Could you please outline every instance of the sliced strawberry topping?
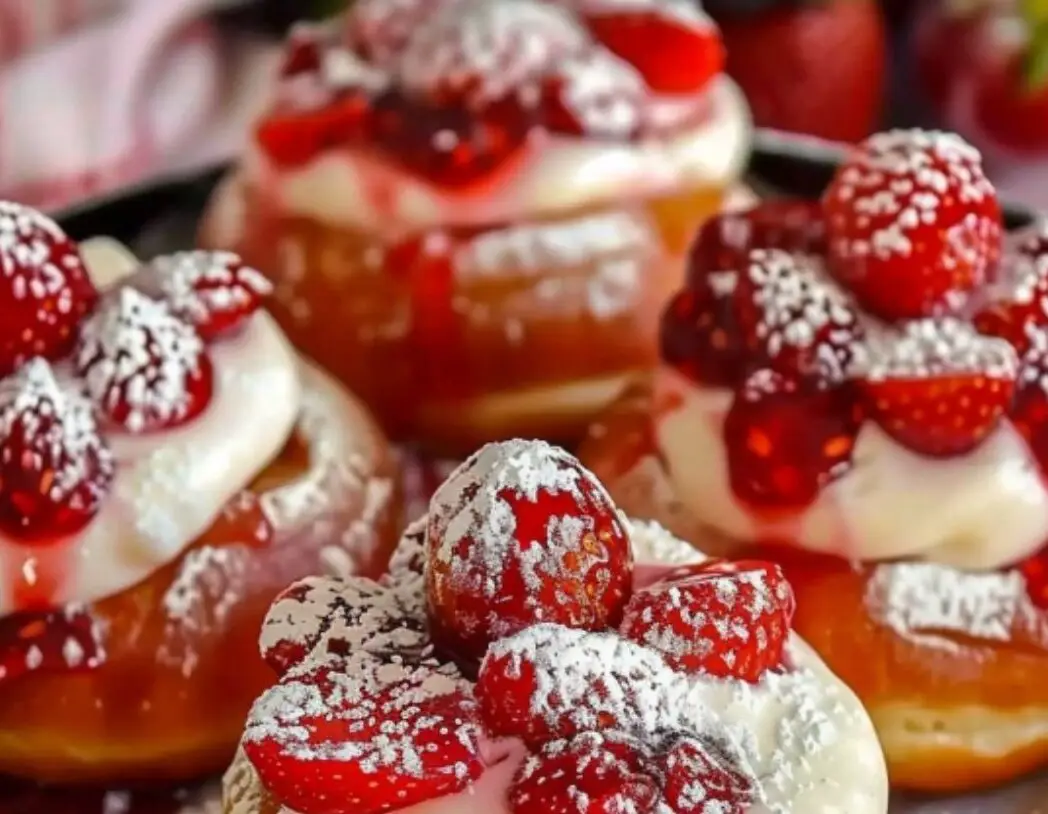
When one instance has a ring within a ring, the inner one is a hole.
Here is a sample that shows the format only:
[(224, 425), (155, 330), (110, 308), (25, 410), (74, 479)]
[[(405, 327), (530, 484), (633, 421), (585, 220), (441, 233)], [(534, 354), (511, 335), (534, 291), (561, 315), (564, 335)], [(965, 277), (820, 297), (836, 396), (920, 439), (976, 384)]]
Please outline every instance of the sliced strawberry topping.
[(24, 541), (38, 543), (56, 542), (84, 527), (96, 514), (113, 481), (115, 459), (99, 434), (89, 404), (78, 393), (60, 388), (48, 363), (41, 359), (34, 359), (0, 383), (0, 528)]
[(873, 345), (873, 361), (860, 385), (868, 412), (890, 436), (913, 451), (930, 456), (952, 456), (967, 453), (989, 435), (1010, 407), (1015, 393), (1019, 364), (1014, 349), (1003, 340), (979, 335), (969, 324), (950, 318), (939, 320), (921, 320), (909, 323), (900, 332), (888, 334)]
[(197, 332), (206, 342), (234, 328), (255, 312), (272, 290), (272, 286), (266, 278), (254, 269), (245, 265), (238, 255), (228, 252), (188, 251), (159, 257), (151, 263), (150, 271), (156, 278), (165, 301), (175, 316), (195, 327)]
[(283, 165), (292, 167), (304, 164), (326, 149), (362, 139), (368, 131), (371, 111), (369, 95), (363, 91), (350, 89), (340, 93), (328, 103), (318, 107), (313, 106), (276, 111), (262, 121), (255, 132), (258, 143), (270, 158)]
[(375, 814), (412, 805), (458, 792), (479, 778), (484, 766), (479, 753), (480, 728), (469, 688), (450, 668), (411, 667), (383, 662), (366, 653), (354, 653), (349, 659), (305, 664), (287, 674), (255, 703), (246, 725), (243, 748), (267, 789), (288, 807), (304, 814)]
[(84, 379), (88, 394), (99, 409), (113, 421), (135, 433), (165, 429), (186, 423), (201, 413), (210, 402), (213, 386), (211, 365), (202, 341), (192, 326), (175, 317), (164, 303), (153, 300), (131, 288), (121, 289), (84, 322), (75, 355), (77, 371)]
[(750, 329), (758, 341), (761, 354), (773, 369), (821, 385), (837, 385), (847, 378), (863, 354), (862, 340), (864, 332), (851, 301), (824, 273), (820, 263), (812, 257), (789, 254), (780, 250), (761, 250), (752, 252), (735, 296), (736, 307), (740, 310), (739, 322)]
[(918, 131), (893, 131), (872, 136), (839, 170), (824, 197), (828, 233), (830, 269), (871, 311), (888, 319), (911, 318), (957, 312), (974, 289), (990, 279), (1001, 252), (1002, 229), (1001, 214), (995, 190), (984, 174), (979, 153), (956, 135)]
[(1029, 344), (1021, 360), (1018, 387), (1010, 414), (1012, 423), (1024, 438), (1041, 467), (1042, 471), (1048, 473), (1048, 327), (1028, 324), (1026, 334)]
[(781, 663), (795, 607), (794, 595), (779, 567), (771, 563), (743, 561), (735, 562), (712, 561), (680, 569), (666, 579), (634, 594), (627, 606), (621, 628), (623, 636), (662, 653), (670, 667), (678, 670), (757, 682), (768, 671)]
[(68, 673), (94, 669), (104, 663), (105, 657), (100, 626), (87, 610), (80, 606), (70, 605), (62, 609), (41, 613), (24, 613), (8, 615), (0, 619), (0, 686), (30, 674), (51, 673)]
[(365, 652), (381, 660), (418, 664), (432, 656), (423, 607), (422, 584), (420, 578), (394, 584), (380, 584), (366, 578), (352, 577), (345, 580), (312, 576), (289, 587), (273, 603), (263, 624), (260, 645), (264, 659), (279, 674), (283, 675), (306, 659), (323, 641), (320, 656), (346, 656), (351, 652)]
[(813, 502), (823, 487), (848, 471), (861, 418), (850, 387), (814, 389), (794, 377), (766, 368), (755, 371), (737, 392), (724, 424), (730, 478), (734, 493), (742, 501), (755, 507), (776, 510), (805, 508)]
[(757, 799), (756, 781), (728, 746), (677, 733), (663, 734), (654, 745), (617, 733), (586, 733), (569, 740), (553, 741), (528, 760), (514, 780), (509, 792), (511, 810), (517, 814), (544, 812), (551, 814), (703, 814), (744, 814)]
[(612, 634), (589, 633), (556, 625), (538, 625), (492, 644), (482, 664), (475, 690), (485, 723), (494, 735), (519, 737), (532, 744), (571, 737), (581, 732), (611, 729), (643, 736), (674, 714), (673, 696), (664, 690), (674, 679), (657, 653)]
[(586, 20), (595, 36), (605, 47), (635, 67), (653, 91), (670, 94), (685, 94), (698, 92), (723, 71), (725, 60), (725, 50), (716, 26), (691, 3), (677, 2), (650, 3), (650, 10), (614, 9), (614, 3), (603, 11), (600, 3), (583, 4), (584, 9), (592, 7), (592, 13), (586, 15)]
[(481, 656), (491, 642), (538, 622), (555, 622), (582, 629), (600, 630), (617, 623), (630, 591), (633, 561), (629, 538), (610, 499), (596, 478), (568, 453), (542, 442), (517, 440), (487, 445), (458, 468), (435, 494), (431, 503), (428, 532), (427, 598), (433, 634), (445, 646), (467, 655)]
[(735, 293), (739, 284), (740, 272), (722, 271), (709, 274), (706, 287), (682, 290), (673, 298), (663, 314), (660, 325), (660, 351), (662, 360), (700, 384), (733, 387), (745, 377), (755, 339), (738, 321), (739, 313), (735, 306)]
[(75, 342), (77, 322), (94, 306), (98, 296), (76, 246), (53, 220), (40, 213), (16, 203), (0, 201), (0, 376), (10, 373), (31, 357), (38, 356), (54, 360), (67, 354)]

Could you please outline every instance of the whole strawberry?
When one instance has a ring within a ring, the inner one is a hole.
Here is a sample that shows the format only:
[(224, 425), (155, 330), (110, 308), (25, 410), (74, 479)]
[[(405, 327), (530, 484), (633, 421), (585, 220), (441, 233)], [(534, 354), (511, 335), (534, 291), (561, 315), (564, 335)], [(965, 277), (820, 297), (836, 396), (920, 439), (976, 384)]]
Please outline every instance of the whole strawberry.
[(728, 56), (727, 69), (747, 94), (757, 125), (841, 141), (856, 142), (873, 132), (879, 122), (884, 97), (887, 47), (883, 13), (876, 0), (750, 0), (707, 0), (704, 8), (719, 22)]

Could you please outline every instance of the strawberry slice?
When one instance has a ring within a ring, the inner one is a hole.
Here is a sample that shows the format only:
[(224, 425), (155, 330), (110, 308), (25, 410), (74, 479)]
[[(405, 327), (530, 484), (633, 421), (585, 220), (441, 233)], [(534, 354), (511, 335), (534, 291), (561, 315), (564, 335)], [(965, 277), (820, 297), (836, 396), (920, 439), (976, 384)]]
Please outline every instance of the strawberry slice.
[(675, 710), (672, 694), (662, 691), (677, 681), (657, 653), (612, 634), (589, 633), (556, 625), (538, 625), (492, 644), (481, 666), (475, 691), (484, 721), (492, 734), (518, 737), (533, 745), (590, 731), (613, 729), (641, 736), (651, 734), (653, 723), (671, 720)]
[(245, 265), (239, 256), (231, 252), (187, 251), (159, 257), (152, 262), (147, 273), (155, 278), (163, 299), (175, 316), (194, 327), (202, 339), (209, 342), (240, 325), (259, 308), (262, 302), (272, 291), (272, 285), (261, 273)]
[(457, 469), (438, 490), (431, 501), (427, 536), (428, 558), (426, 578), (428, 610), (434, 637), (451, 651), (480, 658), (490, 643), (539, 622), (551, 622), (588, 630), (601, 630), (617, 623), (630, 591), (633, 565), (631, 544), (613, 503), (594, 475), (568, 453), (543, 442), (516, 440), (486, 445)]
[(823, 488), (849, 470), (855, 442), (862, 417), (850, 387), (813, 388), (796, 378), (764, 367), (754, 372), (737, 391), (724, 425), (730, 480), (735, 496), (754, 508), (780, 511), (806, 508), (816, 499)]
[(755, 779), (741, 764), (729, 744), (709, 738), (698, 738), (688, 735), (676, 735), (668, 738), (656, 760), (663, 778), (663, 796), (670, 809), (678, 814), (708, 814), (712, 811), (725, 814), (744, 814), (759, 800)]
[(882, 133), (869, 138), (838, 171), (823, 199), (827, 221), (830, 269), (867, 309), (890, 320), (956, 313), (973, 291), (991, 279), (1001, 252), (1002, 226), (1000, 209), (995, 190), (983, 172), (980, 153), (956, 135), (913, 130)]
[(75, 352), (75, 363), (78, 374), (83, 377), (88, 394), (98, 409), (113, 421), (134, 433), (153, 431), (182, 425), (199, 415), (210, 403), (213, 386), (212, 367), (202, 340), (193, 327), (174, 316), (166, 304), (152, 299), (129, 287), (123, 287), (84, 322)]
[(41, 359), (33, 359), (16, 373), (0, 381), (0, 528), (25, 543), (42, 544), (58, 542), (83, 528), (95, 515), (112, 485), (115, 467), (113, 455), (98, 432), (90, 406), (77, 392), (60, 388), (48, 363)]
[(609, 50), (636, 68), (650, 89), (659, 93), (674, 94), (697, 93), (723, 71), (726, 56), (720, 34), (715, 25), (692, 4), (679, 2), (650, 3), (650, 9), (622, 9), (620, 4), (609, 4), (605, 10), (600, 3), (583, 3), (583, 15), (595, 38)]
[(388, 664), (362, 652), (344, 661), (312, 663), (290, 673), (256, 701), (247, 722), (242, 747), (267, 789), (287, 807), (304, 814), (376, 814), (457, 793), (478, 779), (484, 769), (479, 750), (480, 728), (468, 686), (450, 670)]
[(778, 566), (767, 562), (745, 561), (734, 562), (712, 561), (679, 569), (665, 579), (634, 594), (627, 606), (621, 629), (624, 636), (661, 653), (671, 667), (677, 670), (756, 682), (769, 670), (781, 664), (795, 606), (792, 590)]
[(78, 322), (95, 305), (98, 295), (76, 246), (53, 220), (34, 210), (13, 202), (0, 201), (0, 376), (9, 374), (31, 357), (40, 356), (53, 361), (65, 356), (74, 345)]
[(1019, 371), (1019, 362), (1014, 349), (1004, 340), (979, 335), (969, 324), (951, 318), (913, 321), (874, 344), (874, 358), (860, 386), (868, 412), (887, 433), (900, 443), (918, 453), (938, 457), (962, 455), (980, 444), (995, 428), (1012, 403)]
[(69, 605), (60, 610), (11, 614), (0, 619), (0, 685), (17, 680), (30, 674), (72, 673), (96, 669), (103, 664), (106, 658), (100, 626), (87, 609), (77, 605)]

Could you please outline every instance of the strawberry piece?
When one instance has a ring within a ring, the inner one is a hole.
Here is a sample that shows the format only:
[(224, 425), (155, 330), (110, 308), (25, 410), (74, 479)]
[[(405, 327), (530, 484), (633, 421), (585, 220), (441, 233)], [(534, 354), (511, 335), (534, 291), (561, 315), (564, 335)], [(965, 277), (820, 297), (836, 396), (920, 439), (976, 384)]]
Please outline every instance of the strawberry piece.
[(44, 544), (59, 541), (83, 528), (95, 515), (111, 487), (114, 476), (114, 458), (98, 432), (89, 404), (78, 393), (60, 388), (48, 363), (41, 359), (34, 359), (0, 383), (0, 528), (26, 543)]
[(990, 279), (1000, 255), (1002, 235), (1001, 213), (995, 190), (984, 175), (980, 153), (956, 135), (914, 130), (885, 132), (869, 138), (838, 171), (824, 197), (829, 245), (829, 265), (832, 272), (869, 310), (888, 319), (911, 318), (955, 312), (966, 302), (971, 292)]
[(85, 608), (74, 604), (59, 610), (13, 614), (0, 618), (0, 685), (17, 680), (30, 674), (70, 673), (97, 669), (106, 659), (101, 630), (97, 622)]
[(1019, 563), (1017, 567), (1024, 580), (1027, 594), (1034, 607), (1048, 611), (1048, 547), (1045, 547)]
[(661, 653), (671, 667), (677, 670), (756, 682), (768, 671), (781, 663), (795, 607), (793, 592), (778, 566), (767, 562), (747, 561), (732, 562), (712, 561), (681, 568), (665, 579), (634, 594), (627, 606), (621, 628), (624, 636)]
[(680, 2), (650, 3), (650, 10), (614, 9), (611, 3), (606, 11), (597, 3), (583, 5), (585, 19), (596, 39), (610, 51), (636, 68), (649, 88), (658, 93), (675, 94), (698, 93), (723, 71), (725, 60), (725, 50), (717, 27), (692, 4)]
[(289, 673), (257, 700), (248, 718), (242, 747), (266, 788), (287, 807), (304, 814), (378, 814), (462, 791), (479, 778), (484, 768), (479, 751), (480, 728), (476, 718), (476, 706), (466, 685), (452, 670), (387, 664), (366, 653), (354, 653), (349, 659), (332, 664), (308, 663)]
[(550, 132), (604, 139), (628, 140), (637, 136), (645, 125), (647, 93), (642, 77), (628, 65), (603, 50), (590, 49), (558, 62), (557, 67), (544, 78), (539, 113), (543, 125)]
[[(388, 575), (382, 578), (383, 583), (393, 585), (414, 579), (420, 579), (424, 576), (426, 557), (426, 518), (424, 517), (411, 523), (404, 532), (389, 562)], [(426, 504), (436, 489), (431, 489), (426, 492)]]
[(492, 734), (518, 737), (533, 745), (586, 732), (612, 729), (640, 736), (650, 735), (659, 722), (670, 720), (675, 712), (672, 695), (664, 690), (676, 680), (657, 653), (611, 634), (589, 633), (556, 625), (538, 625), (492, 644), (481, 666), (475, 691), (484, 721)]
[(328, 148), (363, 140), (369, 131), (370, 96), (364, 89), (346, 89), (327, 104), (317, 107), (281, 109), (274, 112), (260, 122), (255, 135), (260, 147), (270, 159), (283, 166), (292, 167), (304, 165)]
[(76, 246), (53, 220), (40, 213), (16, 203), (0, 201), (0, 376), (11, 373), (31, 357), (40, 356), (53, 361), (65, 356), (74, 345), (78, 322), (94, 306), (98, 295)]
[(1013, 425), (1023, 437), (1040, 466), (1042, 471), (1048, 473), (1048, 327), (1028, 325), (1026, 335), (1029, 344), (1021, 360), (1017, 390), (1009, 417)]
[(166, 304), (152, 299), (129, 287), (121, 289), (84, 322), (75, 354), (76, 371), (83, 377), (88, 394), (98, 409), (111, 419), (133, 433), (159, 430), (184, 424), (199, 415), (210, 403), (213, 385), (212, 367), (201, 338), (192, 326), (176, 318)]
[(326, 44), (323, 30), (313, 25), (298, 24), (291, 29), (287, 38), (278, 75), (284, 80), (305, 74), (319, 74), (322, 69), (324, 48)]
[(938, 457), (961, 455), (979, 445), (993, 430), (1010, 407), (1016, 390), (1019, 363), (1014, 349), (1003, 340), (979, 335), (968, 323), (947, 319), (911, 321), (902, 331), (883, 338), (875, 347), (874, 358), (860, 385), (868, 412), (885, 431), (901, 444), (918, 453)]
[(345, 580), (312, 576), (292, 585), (275, 600), (264, 621), (260, 641), (263, 658), (278, 674), (283, 675), (306, 659), (323, 641), (320, 657), (345, 657), (352, 651), (367, 653), (380, 660), (419, 664), (432, 656), (422, 603), (422, 586), (420, 578), (396, 584), (380, 584), (364, 577), (352, 577)]
[(741, 275), (734, 271), (722, 271), (709, 274), (706, 287), (680, 291), (671, 301), (662, 316), (660, 326), (660, 351), (662, 360), (698, 383), (718, 387), (734, 387), (745, 377), (754, 345), (754, 337), (739, 324), (734, 295)]
[(202, 339), (209, 342), (240, 325), (260, 307), (261, 303), (272, 291), (272, 286), (264, 276), (254, 269), (245, 265), (238, 255), (228, 252), (188, 251), (159, 257), (150, 264), (150, 273), (155, 276), (164, 301), (175, 316), (194, 327)]
[(688, 270), (688, 286), (698, 289), (705, 285), (710, 274), (727, 270), (744, 271), (753, 249), (780, 249), (791, 253), (821, 255), (826, 253), (826, 228), (820, 203), (806, 200), (772, 199), (760, 203), (747, 210), (721, 213), (705, 222), (690, 252)]
[(669, 808), (678, 814), (709, 814), (712, 810), (722, 814), (744, 814), (758, 799), (756, 783), (752, 775), (741, 767), (728, 744), (710, 739), (701, 740), (686, 734), (669, 738), (657, 760), (663, 776), (663, 795)]
[(1038, 236), (1033, 236), (1026, 249), (1014, 256), (1008, 257), (1003, 265), (1001, 279), (987, 289), (988, 302), (980, 308), (973, 318), (973, 324), (980, 333), (1007, 340), (1022, 358), (1030, 348), (1030, 332), (1048, 326), (1048, 252), (1041, 254), (1032, 254), (1038, 242)]
[(631, 544), (613, 503), (596, 478), (568, 453), (543, 442), (516, 440), (486, 445), (458, 468), (438, 490), (431, 501), (427, 538), (428, 558), (426, 573), (427, 602), (434, 638), (454, 651), (480, 658), (490, 643), (538, 622), (552, 622), (582, 629), (601, 630), (618, 622), (631, 587), (633, 563)]
[(724, 424), (730, 480), (735, 495), (743, 502), (759, 509), (794, 510), (808, 507), (825, 486), (848, 471), (857, 434), (862, 419), (850, 387), (814, 389), (793, 377), (764, 367), (754, 372), (737, 392)]
[(387, 67), (405, 50), (414, 34), (424, 28), (427, 23), (450, 8), (464, 4), (464, 0), (357, 0), (348, 11), (346, 22), (349, 42), (360, 53), (376, 64)]
[(862, 360), (864, 332), (851, 301), (824, 273), (820, 263), (813, 258), (781, 251), (760, 249), (751, 253), (735, 297), (739, 322), (756, 337), (761, 354), (773, 369), (822, 386), (839, 384), (848, 378), (856, 363)]

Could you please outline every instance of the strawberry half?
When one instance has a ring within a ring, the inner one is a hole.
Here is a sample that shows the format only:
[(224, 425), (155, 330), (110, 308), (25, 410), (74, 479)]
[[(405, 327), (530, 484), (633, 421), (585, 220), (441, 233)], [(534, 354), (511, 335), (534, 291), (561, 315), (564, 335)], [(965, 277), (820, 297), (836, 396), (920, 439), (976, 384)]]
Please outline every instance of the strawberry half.
[(213, 385), (212, 367), (202, 340), (193, 327), (174, 316), (166, 304), (152, 299), (129, 287), (123, 287), (84, 322), (75, 353), (76, 370), (84, 380), (88, 394), (98, 409), (110, 419), (134, 434), (179, 426), (198, 416), (210, 403)]
[(900, 443), (918, 453), (938, 457), (961, 455), (973, 449), (991, 433), (1011, 406), (1019, 372), (1019, 361), (1014, 349), (1005, 341), (980, 335), (967, 323), (948, 318), (940, 320), (920, 320), (906, 324), (901, 331), (889, 334), (873, 345), (874, 353), (871, 365), (860, 385), (867, 410), (883, 429)]
[(112, 485), (115, 472), (114, 458), (98, 431), (90, 406), (80, 394), (60, 387), (48, 363), (41, 359), (34, 359), (0, 383), (0, 528), (24, 543), (44, 544), (58, 542), (83, 528), (95, 515)]
[(256, 270), (245, 265), (238, 255), (229, 252), (187, 251), (159, 257), (152, 262), (147, 273), (155, 278), (163, 299), (175, 316), (194, 327), (202, 339), (209, 342), (240, 325), (260, 307), (262, 302), (272, 291), (272, 286), (266, 278)]
[(53, 220), (36, 211), (13, 202), (0, 201), (0, 376), (9, 374), (30, 358), (39, 356), (53, 361), (65, 356), (74, 345), (78, 322), (95, 305), (98, 295), (76, 246)]
[(883, 132), (866, 140), (840, 168), (823, 198), (829, 243), (829, 268), (842, 284), (851, 290), (867, 309), (890, 320), (956, 313), (974, 290), (990, 280), (1000, 256), (1003, 226), (996, 192), (984, 173), (980, 153), (956, 135), (915, 130)]
[(492, 734), (522, 738), (533, 746), (588, 731), (613, 730), (644, 736), (651, 734), (653, 720), (666, 721), (674, 712), (672, 695), (663, 691), (675, 680), (658, 654), (613, 634), (589, 633), (557, 625), (537, 625), (491, 645), (482, 664), (475, 691), (485, 723)]
[(304, 814), (376, 814), (438, 798), (464, 790), (481, 776), (483, 765), (479, 752), (480, 728), (468, 687), (451, 670), (388, 664), (363, 652), (332, 663), (317, 662), (287, 674), (256, 702), (248, 718), (242, 745), (265, 787), (286, 806)]
[(105, 657), (101, 630), (97, 622), (85, 608), (75, 605), (70, 605), (60, 610), (11, 614), (0, 619), (0, 686), (32, 674), (71, 673), (95, 669), (104, 663)]
[(426, 581), (429, 616), (435, 639), (454, 652), (480, 658), (490, 643), (539, 622), (551, 622), (588, 630), (601, 630), (618, 623), (631, 587), (633, 563), (631, 544), (612, 501), (596, 478), (568, 453), (543, 442), (516, 440), (486, 445), (457, 469), (438, 490), (430, 503)]
[(795, 608), (794, 594), (779, 567), (770, 563), (745, 561), (732, 562), (712, 561), (679, 569), (665, 579), (634, 594), (627, 606), (621, 628), (624, 636), (662, 654), (668, 664), (677, 670), (756, 682), (768, 671), (781, 663)]

